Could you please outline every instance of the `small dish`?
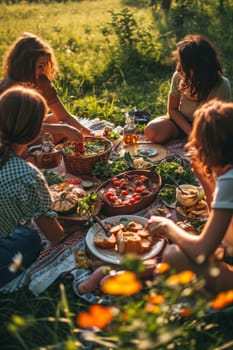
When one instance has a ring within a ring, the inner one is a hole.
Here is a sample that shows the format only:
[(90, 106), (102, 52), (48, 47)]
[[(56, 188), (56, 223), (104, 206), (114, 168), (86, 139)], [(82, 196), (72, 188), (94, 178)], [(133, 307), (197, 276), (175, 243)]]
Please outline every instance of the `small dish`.
[(188, 184), (183, 184), (176, 187), (176, 199), (178, 203), (184, 207), (192, 207), (199, 201), (200, 197), (201, 191), (200, 187)]
[(147, 157), (151, 157), (156, 155), (158, 154), (158, 150), (155, 148), (144, 146), (142, 146), (137, 149), (137, 154), (141, 156)]
[(207, 203), (203, 198), (202, 200), (198, 201), (194, 206), (190, 207), (185, 207), (178, 203), (177, 202), (176, 209), (176, 214), (179, 220), (186, 220), (191, 221), (189, 222), (196, 221), (203, 222), (207, 220), (209, 213)]

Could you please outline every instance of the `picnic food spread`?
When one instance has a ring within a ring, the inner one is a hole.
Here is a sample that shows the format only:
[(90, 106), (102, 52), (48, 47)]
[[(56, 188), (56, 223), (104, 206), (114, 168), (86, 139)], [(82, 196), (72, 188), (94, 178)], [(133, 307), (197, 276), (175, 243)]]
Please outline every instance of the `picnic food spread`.
[[(183, 222), (187, 231), (193, 232), (192, 227), (189, 222), (207, 217), (208, 213), (206, 201), (200, 194), (200, 188), (196, 185), (195, 180), (187, 167), (183, 164), (183, 160), (176, 156), (163, 160), (156, 164), (145, 156), (135, 156), (127, 152), (121, 157), (109, 158), (106, 163), (102, 163), (100, 158), (93, 168), (103, 172), (109, 168), (109, 172), (105, 181), (93, 188), (95, 177), (84, 178), (81, 174), (80, 178), (76, 176), (67, 181), (66, 177), (46, 169), (43, 174), (48, 178), (53, 199), (53, 209), (63, 218), (68, 218), (75, 216), (81, 220), (88, 220), (92, 215), (90, 208), (93, 204), (98, 206), (98, 211), (108, 216), (118, 215), (122, 218), (126, 214), (132, 214), (147, 207), (159, 194), (158, 200), (162, 201), (164, 207), (155, 207), (151, 209), (151, 215), (171, 216), (168, 208), (175, 208), (179, 225)], [(145, 221), (132, 219), (126, 223), (111, 221), (106, 225), (108, 230), (113, 234), (108, 238), (100, 227), (95, 232), (90, 245), (101, 250), (93, 253), (107, 261), (115, 264), (119, 257), (129, 253), (139, 254), (144, 259), (145, 254), (151, 254), (157, 243), (145, 228)], [(84, 158), (105, 152), (106, 146), (94, 138), (89, 140), (84, 144), (70, 142), (65, 144), (63, 149), (70, 157)], [(185, 196), (192, 197), (198, 193), (195, 205), (184, 206), (180, 203)], [(147, 167), (151, 170), (137, 169), (137, 166)], [(185, 191), (180, 193), (178, 184), (180, 179), (181, 188)], [(164, 178), (167, 183), (160, 187)], [(95, 196), (95, 201), (90, 201), (91, 196)], [(107, 258), (103, 255), (102, 251), (107, 252)], [(112, 175), (112, 170), (116, 171), (116, 175)], [(114, 258), (111, 253), (116, 254)]]
[(95, 139), (88, 141), (85, 142), (85, 144), (81, 143), (73, 142), (66, 143), (63, 148), (65, 153), (69, 155), (77, 157), (78, 156), (92, 156), (96, 155), (105, 151), (107, 147), (108, 146), (99, 140)]
[(84, 143), (80, 143), (74, 142), (69, 141), (65, 142), (61, 148), (66, 169), (70, 174), (77, 175), (91, 175), (93, 170), (94, 164), (100, 159), (102, 159), (103, 163), (106, 163), (110, 155), (112, 148), (112, 142), (102, 137), (95, 137), (89, 136), (84, 138)]
[(209, 214), (207, 203), (205, 199), (201, 199), (194, 205), (190, 207), (185, 207), (179, 204), (177, 204), (176, 209), (177, 213), (183, 217), (184, 218), (190, 220), (203, 219), (207, 219)]
[(140, 210), (144, 208), (152, 202), (155, 198), (160, 188), (161, 182), (160, 176), (156, 172), (152, 171), (144, 170), (136, 170), (132, 171), (129, 171), (118, 175), (106, 181), (101, 185), (97, 188), (97, 192), (103, 201), (103, 210), (109, 214), (115, 215), (122, 214), (128, 214), (133, 213)]
[(69, 214), (75, 212), (76, 209), (78, 204), (79, 199), (83, 197), (86, 193), (84, 190), (77, 186), (69, 183), (63, 182), (63, 183), (52, 185), (50, 186), (50, 190), (53, 200), (52, 209), (58, 213), (64, 215)]
[(130, 221), (129, 223), (109, 224), (109, 230), (112, 234), (108, 239), (102, 231), (97, 232), (94, 237), (94, 244), (98, 247), (104, 249), (112, 249), (117, 251), (121, 254), (126, 254), (131, 253), (142, 254), (150, 250), (155, 240), (145, 228), (144, 224), (134, 221)]

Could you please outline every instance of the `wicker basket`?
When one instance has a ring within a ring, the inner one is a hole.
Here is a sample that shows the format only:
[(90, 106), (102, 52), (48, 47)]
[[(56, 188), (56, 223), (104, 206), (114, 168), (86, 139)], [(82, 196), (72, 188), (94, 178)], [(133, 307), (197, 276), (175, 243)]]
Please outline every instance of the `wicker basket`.
[(93, 137), (89, 136), (85, 138), (84, 146), (86, 141), (96, 141), (94, 140), (101, 142), (106, 145), (106, 150), (103, 152), (93, 156), (82, 156), (84, 155), (77, 156), (73, 156), (68, 154), (64, 151), (64, 147), (71, 142), (69, 142), (69, 141), (63, 144), (62, 151), (65, 166), (67, 171), (68, 172), (73, 175), (91, 175), (94, 164), (100, 159), (101, 159), (107, 162), (108, 159), (110, 155), (112, 148), (112, 142), (102, 137)]

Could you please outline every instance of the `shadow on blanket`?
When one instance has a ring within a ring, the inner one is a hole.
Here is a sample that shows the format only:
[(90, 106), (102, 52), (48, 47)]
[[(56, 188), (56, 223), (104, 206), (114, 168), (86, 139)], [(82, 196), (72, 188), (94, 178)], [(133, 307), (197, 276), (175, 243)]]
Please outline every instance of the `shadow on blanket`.
[(43, 248), (38, 258), (29, 268), (16, 278), (10, 282), (0, 289), (0, 292), (6, 293), (18, 291), (22, 286), (28, 285), (32, 293), (36, 295), (40, 294), (48, 288), (61, 274), (71, 272), (75, 267), (75, 260), (73, 252), (73, 248), (78, 246), (79, 244), (83, 244), (84, 234), (85, 236), (84, 230), (80, 228), (76, 232), (71, 235), (63, 242), (56, 246), (52, 246), (49, 241), (45, 240), (44, 236), (41, 234)]

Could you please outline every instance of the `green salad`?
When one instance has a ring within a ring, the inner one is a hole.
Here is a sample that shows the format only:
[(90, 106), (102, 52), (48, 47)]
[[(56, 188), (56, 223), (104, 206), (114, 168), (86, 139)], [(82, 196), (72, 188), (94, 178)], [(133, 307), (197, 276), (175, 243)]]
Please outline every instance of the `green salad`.
[(171, 185), (165, 185), (160, 189), (159, 194), (160, 198), (161, 198), (164, 203), (164, 204), (173, 205), (176, 201), (176, 187)]
[(190, 165), (186, 160), (186, 164), (183, 163), (182, 159), (178, 158), (176, 159), (169, 161), (166, 159), (162, 160), (155, 168), (155, 171), (161, 176), (163, 185), (164, 184), (168, 184), (177, 186), (177, 185), (186, 183), (189, 184), (194, 185), (198, 185), (198, 182), (193, 173), (191, 169)]

